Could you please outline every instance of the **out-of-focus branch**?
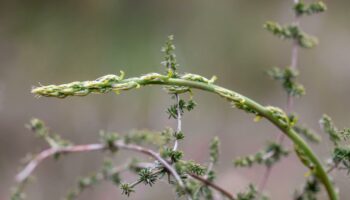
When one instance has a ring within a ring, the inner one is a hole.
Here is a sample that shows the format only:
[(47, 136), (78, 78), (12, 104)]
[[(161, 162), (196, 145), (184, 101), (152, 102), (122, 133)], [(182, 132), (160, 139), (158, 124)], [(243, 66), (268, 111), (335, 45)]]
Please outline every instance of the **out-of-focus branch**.
[[(297, 40), (294, 40), (292, 44), (291, 57), (291, 63), (290, 65), (291, 69), (296, 70), (297, 70), (298, 60), (298, 53), (299, 45)], [(272, 168), (272, 166), (268, 167), (267, 167), (265, 172), (264, 172), (262, 180), (260, 184), (259, 189), (263, 192), (265, 189), (268, 181), (271, 174)], [(288, 94), (287, 99), (286, 107), (285, 109), (287, 113), (289, 113), (293, 110), (294, 104), (294, 99), (292, 95)], [(278, 139), (277, 137), (278, 144), (282, 145), (286, 136), (283, 132), (279, 132), (278, 135)], [(299, 16), (297, 15), (295, 15), (294, 24), (297, 27), (299, 27), (300, 21)], [(299, 0), (293, 0), (295, 5), (299, 3)]]
[(105, 149), (106, 147), (102, 144), (89, 144), (85, 145), (78, 145), (74, 146), (62, 147), (50, 148), (45, 150), (40, 153), (32, 160), (31, 160), (21, 172), (17, 174), (16, 178), (15, 178), (17, 182), (22, 182), (28, 178), (39, 164), (44, 160), (56, 154), (61, 153), (70, 153), (83, 152), (87, 152)]
[(227, 191), (223, 188), (219, 186), (212, 182), (211, 182), (204, 178), (195, 174), (191, 173), (189, 175), (193, 178), (203, 183), (203, 184), (208, 186), (216, 190), (225, 196), (229, 199), (231, 200), (235, 200), (235, 198), (231, 193)]
[[(20, 183), (26, 180), (32, 173), (39, 164), (46, 159), (58, 153), (66, 153), (87, 152), (108, 149), (104, 144), (87, 144), (85, 145), (80, 145), (65, 147), (50, 148), (43, 151), (36, 156), (33, 160), (29, 162), (26, 166), (21, 172), (16, 175), (16, 181)], [(114, 144), (116, 148), (134, 151), (144, 154), (148, 155), (159, 161), (171, 175), (173, 175), (177, 182), (178, 182), (179, 186), (185, 189), (185, 185), (179, 175), (172, 166), (157, 153), (155, 151), (141, 147), (141, 146), (130, 144), (126, 144), (122, 141), (118, 141)]]

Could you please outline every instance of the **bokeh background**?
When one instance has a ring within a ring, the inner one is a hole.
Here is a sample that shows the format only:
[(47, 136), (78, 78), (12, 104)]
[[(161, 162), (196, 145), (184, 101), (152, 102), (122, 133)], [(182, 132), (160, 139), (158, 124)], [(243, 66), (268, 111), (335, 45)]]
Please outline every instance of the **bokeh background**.
[[(0, 199), (7, 199), (21, 160), (29, 152), (38, 152), (47, 147), (45, 143), (37, 139), (24, 126), (33, 116), (44, 120), (53, 131), (79, 144), (98, 141), (98, 130), (116, 131), (124, 134), (133, 129), (162, 130), (165, 126), (175, 126), (174, 120), (168, 120), (165, 110), (171, 103), (169, 96), (159, 87), (149, 87), (116, 95), (92, 95), (82, 98), (55, 99), (51, 98), (35, 98), (30, 92), (31, 87), (40, 84), (63, 83), (78, 80), (90, 80), (106, 74), (114, 74), (124, 69), (128, 76), (135, 76), (149, 72), (163, 72), (160, 49), (169, 34), (174, 34), (181, 71), (201, 74), (206, 76), (217, 75), (219, 84), (248, 96), (263, 104), (284, 107), (286, 97), (279, 84), (267, 77), (263, 72), (272, 66), (287, 66), (290, 62), (291, 43), (274, 38), (261, 27), (266, 20), (275, 20), (285, 24), (293, 20), (292, 0), (249, 1), (239, 0), (214, 1), (210, 0), (175, 1), (163, 0), (59, 0), (0, 1)], [(326, 13), (302, 19), (302, 25), (306, 31), (319, 37), (321, 45), (311, 50), (301, 50), (299, 64), (301, 75), (299, 79), (307, 88), (307, 95), (296, 101), (295, 111), (300, 115), (302, 121), (319, 132), (318, 121), (323, 113), (331, 115), (339, 127), (350, 126), (349, 104), (350, 98), (350, 22), (350, 0), (327, 1), (329, 9)], [(255, 167), (251, 169), (235, 169), (231, 161), (239, 155), (254, 153), (276, 137), (277, 130), (267, 122), (254, 123), (251, 116), (235, 109), (218, 97), (195, 90), (195, 99), (199, 105), (195, 110), (184, 117), (183, 128), (187, 138), (179, 147), (186, 152), (186, 158), (208, 163), (208, 143), (213, 136), (218, 135), (222, 141), (221, 160), (217, 168), (219, 172), (217, 183), (232, 192), (243, 190), (250, 182), (259, 183), (265, 167)], [(27, 188), (28, 198), (38, 200), (61, 199), (75, 183), (77, 178), (99, 168), (103, 157), (101, 153), (69, 155), (57, 162), (48, 159), (34, 172), (38, 179)], [(275, 167), (267, 188), (272, 199), (291, 199), (294, 189), (303, 184), (305, 170), (293, 155)], [(132, 195), (129, 199), (174, 199), (172, 189), (166, 184), (161, 182), (152, 188), (138, 187), (138, 192)], [(99, 199), (104, 200), (123, 199), (119, 189), (108, 183), (104, 183), (94, 189), (84, 193), (81, 199)], [(350, 177), (344, 173), (337, 171), (334, 175), (341, 192), (341, 199), (350, 199), (349, 187)], [(325, 159), (329, 156), (330, 144), (325, 142), (313, 148)], [(115, 158), (115, 163), (123, 163), (131, 153), (120, 153)], [(125, 176), (126, 180), (132, 181), (135, 177)], [(319, 199), (328, 199), (323, 193)]]

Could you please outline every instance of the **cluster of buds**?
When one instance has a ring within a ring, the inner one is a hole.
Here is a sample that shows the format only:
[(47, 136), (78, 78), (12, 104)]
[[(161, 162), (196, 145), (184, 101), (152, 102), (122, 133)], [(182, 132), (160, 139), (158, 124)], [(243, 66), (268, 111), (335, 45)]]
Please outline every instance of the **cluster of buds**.
[[(114, 75), (106, 75), (97, 79), (93, 81), (85, 81), (81, 82), (77, 81), (65, 84), (59, 85), (52, 85), (37, 87), (32, 89), (32, 93), (39, 95), (39, 96), (52, 97), (64, 98), (68, 96), (85, 96), (91, 93), (105, 93), (109, 92), (114, 89), (113, 86), (114, 84), (119, 83), (123, 80), (124, 76), (124, 72), (121, 72), (120, 76)], [(124, 89), (131, 86), (123, 85)]]

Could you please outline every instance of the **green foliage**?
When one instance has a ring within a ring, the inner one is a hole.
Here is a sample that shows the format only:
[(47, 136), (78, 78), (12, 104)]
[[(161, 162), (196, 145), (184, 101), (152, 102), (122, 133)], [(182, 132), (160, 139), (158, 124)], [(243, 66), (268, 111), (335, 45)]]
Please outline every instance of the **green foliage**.
[[(200, 89), (214, 93), (230, 101), (234, 106), (247, 112), (256, 115), (257, 119), (264, 117), (289, 136), (296, 146), (297, 155), (303, 158), (302, 162), (310, 168), (314, 165), (316, 170), (314, 174), (318, 176), (322, 182), (326, 186), (332, 200), (337, 200), (337, 196), (323, 167), (308, 145), (293, 132), (298, 129), (300, 133), (312, 137), (308, 130), (295, 126), (297, 119), (294, 115), (289, 116), (279, 108), (271, 106), (264, 106), (242, 95), (214, 84), (216, 77), (209, 79), (196, 74), (179, 74), (177, 70), (178, 66), (174, 52), (173, 36), (169, 36), (165, 45), (162, 49), (165, 55), (162, 64), (167, 67), (167, 74), (150, 73), (141, 76), (124, 79), (124, 72), (118, 75), (107, 75), (92, 81), (73, 82), (68, 84), (44, 86), (32, 89), (32, 93), (41, 96), (63, 98), (69, 96), (84, 96), (91, 93), (106, 93), (112, 91), (117, 92), (154, 84), (163, 85), (168, 92), (178, 101), (168, 109), (169, 118), (176, 118), (179, 126), (175, 132), (169, 129), (161, 133), (147, 131), (131, 133), (121, 138), (118, 134), (101, 132), (101, 142), (105, 145), (95, 144), (97, 149), (105, 147), (114, 153), (118, 150), (117, 146), (122, 149), (134, 150), (155, 158), (155, 162), (147, 163), (138, 163), (128, 166), (128, 170), (138, 173), (138, 179), (132, 183), (122, 183), (118, 173), (111, 163), (105, 164), (101, 171), (83, 178), (79, 181), (77, 193), (72, 192), (72, 198), (81, 191), (93, 185), (102, 180), (109, 180), (120, 187), (124, 195), (128, 196), (135, 191), (135, 186), (141, 183), (151, 186), (159, 179), (167, 175), (169, 183), (175, 186), (179, 195), (185, 195), (190, 199), (213, 199), (211, 189), (213, 188), (225, 194), (219, 187), (214, 185), (215, 172), (211, 167), (218, 162), (219, 150), (219, 142), (216, 137), (210, 144), (210, 164), (205, 167), (196, 162), (183, 160), (184, 153), (177, 150), (177, 140), (184, 139), (184, 134), (181, 129), (181, 117), (185, 111), (191, 111), (196, 105), (192, 98), (191, 88)], [(265, 149), (253, 155), (241, 158), (235, 161), (235, 166), (251, 166), (256, 163), (270, 167), (284, 157), (288, 155), (288, 151), (281, 145), (271, 142)], [(309, 48), (314, 46), (318, 42), (315, 38), (306, 34), (297, 25), (282, 26), (273, 22), (265, 23), (265, 28), (281, 38), (291, 39), (295, 41), (302, 47)], [(303, 87), (295, 82), (297, 72), (288, 68), (284, 70), (275, 69), (269, 72), (272, 77), (282, 82), (285, 89), (290, 96), (301, 96), (304, 92)], [(261, 200), (257, 190), (250, 185), (247, 192), (237, 194), (236, 200)], [(160, 147), (159, 153), (134, 144), (151, 144)], [(345, 163), (346, 152), (342, 151), (336, 154), (334, 161)], [(47, 131), (39, 124), (34, 125), (35, 129), (43, 130), (37, 134), (46, 139)], [(189, 101), (182, 100), (178, 95), (189, 91), (191, 96)], [(344, 135), (350, 132), (346, 129), (337, 133)], [(170, 148), (169, 144), (175, 140), (174, 148)], [(173, 182), (171, 177), (176, 178), (177, 184)], [(233, 199), (231, 194), (226, 194), (229, 199)], [(318, 12), (314, 8), (312, 12)]]
[(330, 140), (334, 145), (335, 146), (332, 150), (332, 158), (331, 158), (333, 166), (335, 169), (339, 169), (346, 170), (348, 174), (349, 172), (350, 174), (350, 149), (349, 145), (344, 144), (350, 137), (350, 130), (347, 128), (342, 129), (344, 130), (339, 130), (335, 125), (330, 117), (324, 114), (320, 120), (320, 124), (323, 130), (326, 134), (328, 134)]
[(344, 147), (335, 147), (333, 151), (332, 158), (332, 160), (336, 167), (340, 169), (346, 170), (349, 175), (350, 173), (350, 146), (346, 146)]
[(342, 140), (344, 140), (345, 141), (350, 139), (350, 128), (344, 128), (342, 131), (341, 129), (339, 133), (341, 136)]
[[(264, 24), (264, 28), (281, 39), (290, 39), (293, 41), (292, 68), (287, 67), (283, 69), (275, 68), (268, 71), (268, 73), (272, 78), (281, 82), (284, 89), (287, 93), (289, 102), (291, 97), (299, 97), (305, 94), (305, 88), (295, 80), (298, 75), (298, 71), (296, 70), (297, 64), (297, 58), (294, 49), (298, 48), (295, 45), (304, 48), (312, 48), (318, 44), (317, 38), (306, 33), (300, 28), (298, 19), (296, 19), (295, 23), (288, 25), (281, 25), (276, 22), (267, 22)], [(275, 117), (281, 119), (279, 120), (285, 127), (292, 128), (297, 133), (303, 136), (310, 141), (315, 143), (319, 143), (321, 139), (315, 132), (303, 126), (297, 125), (297, 118), (293, 115), (289, 115), (288, 121), (284, 115), (279, 115), (278, 112), (274, 112)], [(310, 15), (325, 11), (327, 7), (322, 2), (312, 3), (308, 6), (301, 1), (297, 1), (294, 5), (294, 9), (297, 18), (303, 15)], [(296, 193), (294, 200), (317, 200), (315, 195), (319, 190), (318, 188), (319, 182), (314, 179), (312, 181), (308, 181), (304, 189), (301, 193)], [(310, 158), (307, 151), (298, 144), (294, 143), (294, 148), (297, 156), (302, 163), (311, 170), (312, 174), (316, 173), (315, 164)], [(246, 159), (245, 163), (251, 164), (258, 160), (259, 156), (255, 157), (253, 155), (250, 159)]]
[(103, 174), (104, 179), (110, 181), (115, 185), (119, 185), (121, 183), (121, 179), (119, 173), (124, 169), (117, 169), (114, 165), (111, 160), (105, 160), (103, 166), (102, 170), (101, 171), (102, 176)]
[(214, 137), (211, 142), (210, 145), (210, 161), (214, 164), (216, 164), (218, 160), (219, 156), (219, 152), (220, 142), (218, 137)]
[(31, 177), (24, 180), (24, 181), (15, 186), (16, 187), (11, 188), (11, 193), (10, 200), (25, 200), (26, 198), (26, 194), (24, 193), (24, 189), (25, 187), (32, 178)]
[[(212, 168), (217, 163), (219, 154), (219, 148), (220, 142), (218, 138), (219, 137), (214, 137), (211, 142), (209, 147), (210, 153), (210, 163), (208, 167), (209, 168), (206, 168), (197, 163), (190, 161), (185, 162), (185, 161), (180, 162), (177, 166), (177, 170), (182, 174), (187, 173), (193, 174), (204, 177), (202, 178), (209, 182), (213, 182), (215, 178), (215, 173)], [(193, 200), (197, 200), (202, 199), (210, 200), (214, 199), (212, 191), (209, 187), (208, 185), (198, 182), (190, 181), (190, 192)]]
[(320, 191), (321, 189), (319, 180), (315, 177), (313, 176), (309, 178), (308, 177), (307, 181), (300, 192), (296, 191), (296, 192), (293, 199), (296, 200), (317, 200), (317, 195)]
[(201, 176), (205, 174), (206, 170), (207, 169), (203, 166), (193, 161), (186, 161), (182, 160), (178, 162), (177, 162), (175, 166), (179, 174), (182, 175), (190, 173), (191, 174), (195, 174)]
[(33, 88), (32, 93), (42, 96), (51, 97), (64, 98), (68, 96), (85, 96), (91, 93), (99, 93), (103, 94), (112, 91), (119, 93), (120, 90), (127, 90), (140, 86), (134, 82), (132, 82), (125, 84), (121, 84), (115, 85), (116, 83), (120, 83), (124, 78), (125, 73), (121, 71), (119, 76), (115, 75), (106, 75), (99, 78), (93, 81), (87, 81), (79, 82), (77, 81), (66, 84), (63, 84), (58, 86), (50, 85), (43, 87)]
[(300, 1), (300, 2), (294, 5), (294, 9), (297, 16), (308, 15), (316, 14), (319, 13), (323, 12), (327, 10), (327, 6), (321, 1), (312, 3), (308, 5), (307, 6), (304, 2)]
[(175, 132), (170, 128), (166, 128), (161, 132), (145, 130), (134, 130), (127, 134), (123, 137), (125, 143), (144, 144), (149, 144), (154, 145), (158, 147), (161, 147), (168, 144), (172, 141), (172, 136)]
[(192, 179), (189, 179), (185, 181), (185, 185), (186, 189), (185, 190), (182, 188), (178, 186), (176, 188), (176, 192), (179, 198), (180, 197), (188, 195), (192, 198), (191, 199), (195, 200), (199, 199), (199, 194), (196, 192), (200, 189), (201, 185), (201, 184), (196, 181)]
[(139, 176), (139, 180), (145, 184), (146, 185), (153, 186), (156, 181), (158, 177), (157, 174), (153, 173), (151, 169), (145, 168), (146, 169), (141, 169), (138, 174)]
[(39, 119), (35, 118), (31, 119), (30, 123), (26, 125), (27, 128), (31, 130), (35, 133), (37, 137), (46, 139), (45, 138), (49, 137), (49, 133), (50, 134), (48, 129), (44, 123), (44, 122)]
[(176, 71), (179, 65), (177, 64), (176, 57), (175, 53), (172, 52), (175, 50), (175, 46), (173, 43), (174, 37), (173, 35), (169, 35), (168, 38), (164, 47), (162, 47), (161, 51), (164, 52), (164, 60), (162, 63), (168, 70), (168, 76), (173, 78), (178, 76)]
[(131, 193), (135, 192), (136, 191), (132, 188), (134, 187), (129, 186), (131, 185), (127, 183), (124, 183), (120, 185), (121, 191), (122, 189), (122, 194), (127, 196), (129, 197)]
[(192, 99), (187, 102), (181, 99), (180, 99), (178, 104), (171, 105), (167, 110), (168, 115), (169, 113), (169, 118), (172, 118), (177, 119), (179, 115), (178, 114), (178, 107), (181, 115), (183, 115), (185, 111), (185, 110), (189, 111), (193, 110), (196, 105), (196, 104)]
[(297, 125), (292, 128), (298, 133), (303, 136), (309, 141), (315, 143), (320, 143), (321, 141), (321, 136), (317, 134), (317, 133), (310, 129), (304, 126)]
[(207, 186), (202, 186), (201, 188), (200, 186), (198, 198), (193, 198), (196, 199), (200, 199), (200, 195), (201, 196), (206, 200), (210, 200), (214, 199), (214, 197), (211, 189)]
[(115, 146), (115, 142), (119, 139), (120, 139), (120, 136), (116, 133), (112, 133), (101, 131), (100, 134), (100, 139), (103, 144), (105, 144), (106, 147), (113, 153), (115, 153), (118, 149), (116, 145)]
[(114, 185), (118, 186), (119, 185), (121, 180), (119, 175), (120, 171), (120, 170), (115, 168), (111, 160), (105, 160), (103, 164), (103, 168), (98, 171), (87, 176), (80, 178), (78, 181), (77, 187), (68, 192), (66, 196), (66, 200), (73, 200), (77, 199), (82, 192), (89, 188), (91, 188), (99, 183), (104, 180), (107, 181), (111, 181)]
[(12, 194), (11, 193), (11, 198), (9, 199), (14, 200), (22, 200), (26, 199), (26, 197), (25, 193), (24, 193), (16, 188), (14, 188)]
[(238, 193), (237, 196), (237, 198), (235, 199), (240, 200), (257, 200), (258, 194), (258, 192), (254, 185), (249, 185), (248, 189), (246, 192)]
[(324, 114), (320, 120), (320, 124), (324, 132), (329, 135), (329, 139), (332, 141), (335, 146), (338, 146), (340, 142), (348, 140), (350, 137), (350, 129), (346, 128), (342, 130), (339, 130), (334, 124), (332, 120), (329, 116), (325, 115)]
[(269, 76), (276, 80), (281, 81), (283, 87), (287, 94), (291, 96), (295, 96), (297, 97), (301, 96), (305, 94), (305, 88), (300, 84), (295, 81), (295, 80), (298, 75), (299, 74), (297, 70), (290, 68), (281, 69), (276, 67), (271, 69), (267, 72)]
[(180, 131), (181, 132), (174, 132), (174, 136), (176, 140), (183, 140), (185, 137), (184, 133)]
[(33, 118), (30, 122), (30, 123), (26, 125), (27, 128), (33, 131), (36, 135), (38, 137), (45, 140), (51, 147), (63, 147), (68, 146), (73, 144), (69, 141), (63, 139), (57, 134), (50, 132), (49, 130), (44, 123), (44, 122), (36, 118)]
[(318, 43), (318, 39), (317, 38), (306, 33), (301, 30), (298, 26), (294, 25), (289, 25), (283, 26), (279, 24), (276, 22), (269, 21), (264, 24), (264, 28), (273, 34), (282, 39), (292, 39), (296, 41), (300, 47), (307, 48), (311, 48), (315, 47)]
[(237, 167), (250, 167), (254, 164), (263, 164), (269, 167), (276, 163), (283, 157), (287, 156), (288, 154), (288, 150), (284, 149), (282, 145), (272, 142), (270, 143), (269, 143), (265, 149), (253, 155), (248, 156), (244, 157), (238, 157), (238, 158), (234, 160), (234, 165)]
[[(88, 187), (90, 187), (96, 184), (97, 184), (98, 180), (99, 179), (101, 179), (96, 175), (98, 174), (93, 174), (93, 175), (81, 178), (80, 180), (79, 178), (79, 187), (82, 191), (83, 190)], [(68, 199), (70, 199), (69, 197)]]
[(212, 170), (209, 171), (208, 170), (206, 176), (208, 181), (214, 181), (216, 177), (216, 173)]
[(186, 168), (186, 172), (188, 173), (197, 174), (195, 175), (200, 175), (200, 176), (205, 174), (206, 170), (206, 168), (197, 163), (193, 161), (188, 161), (184, 163), (184, 164)]
[(161, 151), (161, 156), (164, 158), (170, 158), (172, 162), (176, 163), (177, 162), (181, 159), (182, 159), (183, 155), (183, 152), (182, 151), (174, 150), (170, 148), (166, 148)]

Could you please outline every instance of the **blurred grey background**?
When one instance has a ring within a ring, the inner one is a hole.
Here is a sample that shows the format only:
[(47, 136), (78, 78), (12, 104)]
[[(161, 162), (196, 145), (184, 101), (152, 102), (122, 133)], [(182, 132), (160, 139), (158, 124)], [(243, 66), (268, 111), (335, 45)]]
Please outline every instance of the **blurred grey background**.
[[(196, 73), (207, 76), (215, 75), (219, 77), (217, 83), (252, 98), (265, 105), (284, 106), (286, 98), (279, 84), (267, 77), (263, 72), (272, 66), (287, 66), (290, 62), (291, 43), (275, 38), (262, 29), (262, 24), (267, 20), (275, 20), (285, 24), (293, 20), (292, 0), (281, 1), (277, 0), (263, 1), (225, 0), (219, 1), (205, 0), (179, 1), (159, 0), (59, 0), (13, 0), (0, 2), (0, 199), (7, 199), (16, 173), (20, 168), (20, 160), (29, 152), (38, 152), (47, 146), (23, 126), (33, 117), (41, 118), (55, 132), (79, 144), (98, 141), (98, 130), (116, 131), (124, 134), (133, 129), (144, 128), (161, 131), (164, 127), (175, 125), (173, 120), (168, 120), (165, 110), (172, 102), (160, 87), (149, 87), (116, 95), (92, 95), (82, 98), (55, 99), (51, 98), (36, 98), (29, 92), (32, 86), (63, 83), (78, 80), (91, 80), (106, 74), (114, 74), (124, 69), (128, 77), (147, 73), (164, 71), (160, 64), (162, 57), (160, 49), (169, 34), (174, 34), (181, 71)], [(326, 13), (302, 19), (302, 25), (306, 31), (319, 37), (320, 45), (313, 50), (300, 50), (299, 66), (301, 73), (299, 80), (307, 88), (307, 95), (297, 100), (295, 110), (308, 125), (319, 132), (318, 121), (323, 113), (330, 114), (339, 127), (350, 126), (349, 104), (350, 98), (350, 22), (350, 0), (326, 1), (329, 9)], [(259, 183), (265, 167), (255, 167), (251, 169), (234, 169), (231, 160), (239, 155), (253, 153), (263, 147), (266, 141), (275, 139), (278, 130), (267, 122), (254, 123), (251, 116), (234, 109), (219, 97), (195, 90), (195, 99), (199, 105), (193, 112), (185, 115), (183, 124), (187, 139), (179, 147), (187, 153), (186, 158), (204, 163), (208, 162), (208, 143), (213, 136), (218, 135), (223, 143), (217, 183), (232, 192), (243, 190), (250, 182)], [(48, 159), (34, 172), (38, 179), (27, 188), (28, 198), (38, 200), (61, 199), (76, 182), (76, 177), (85, 175), (99, 168), (103, 155), (99, 153), (69, 155), (57, 162)], [(302, 184), (306, 170), (292, 155), (275, 167), (268, 186), (272, 199), (291, 199), (294, 189)], [(160, 182), (154, 188), (138, 187), (138, 192), (129, 199), (174, 199), (172, 189), (166, 184)], [(103, 200), (122, 199), (119, 189), (108, 183), (103, 184), (84, 193), (81, 199), (99, 199)], [(348, 199), (350, 195), (349, 187), (350, 177), (344, 173), (338, 172), (334, 176), (341, 193), (341, 199)], [(329, 156), (330, 144), (325, 142), (314, 148), (324, 160)], [(115, 163), (123, 163), (131, 153), (116, 155)], [(126, 180), (132, 181), (135, 177), (125, 176)], [(320, 199), (328, 199), (323, 193)]]

